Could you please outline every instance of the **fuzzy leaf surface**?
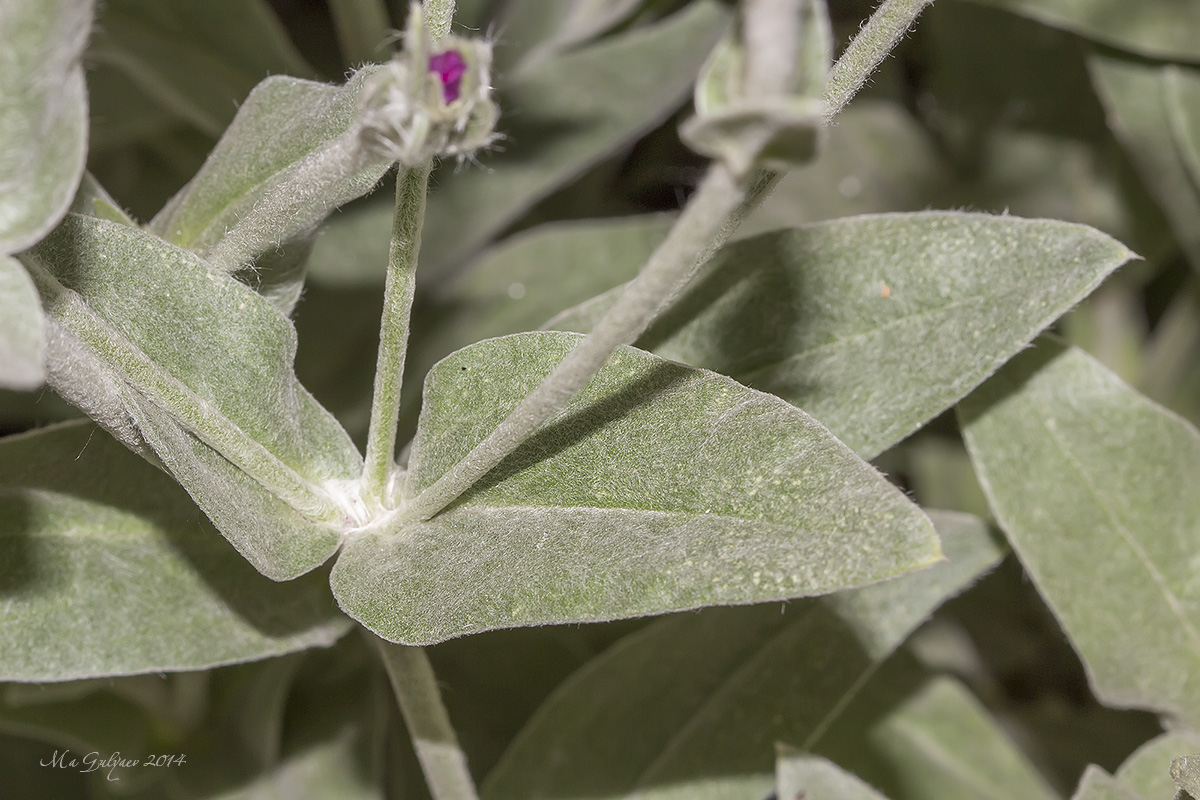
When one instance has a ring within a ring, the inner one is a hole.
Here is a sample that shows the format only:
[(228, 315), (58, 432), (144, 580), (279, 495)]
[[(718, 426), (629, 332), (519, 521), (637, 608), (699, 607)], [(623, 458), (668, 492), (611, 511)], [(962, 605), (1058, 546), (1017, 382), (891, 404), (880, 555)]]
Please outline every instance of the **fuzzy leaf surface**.
[(1200, 716), (1200, 589), (1192, 562), (1200, 547), (1200, 497), (1193, 489), (1193, 477), (1200, 472), (1200, 435), (1189, 423), (1143, 397), (1082, 351), (1043, 339), (1036, 348), (1020, 355), (959, 406), (968, 450), (994, 513), (1032, 579), (1080, 655), (1098, 699), (1115, 706), (1152, 708), (1180, 715), (1194, 723)]
[(0, 254), (0, 389), (33, 389), (45, 382), (43, 316), (36, 288), (20, 263), (12, 257)]
[(170, 479), (85, 421), (0, 439), (0, 605), (5, 633), (0, 642), (0, 680), (53, 681), (148, 672), (202, 669), (222, 664), (262, 659), (310, 647), (331, 645), (350, 625), (334, 607), (320, 575), (281, 585), (260, 576), (207, 523), (185, 493)]
[[(499, 131), (506, 137), (498, 152), (479, 157), (485, 168), (439, 169), (433, 180), (422, 238), (421, 263), (433, 267), (456, 265), (470, 257), (542, 199), (660, 123), (683, 101), (707, 52), (702, 42), (715, 40), (724, 16), (713, 0), (702, 0), (664, 21), (603, 40), (597, 44), (545, 60), (508, 76), (496, 76), (498, 100), (502, 115)], [(377, 243), (376, 263), (385, 265), (393, 212), (392, 203), (374, 203), (331, 221), (329, 232), (315, 243), (313, 260), (337, 260), (338, 246), (333, 229), (342, 224), (356, 224), (357, 234)]]
[[(38, 285), (52, 328), (48, 358), (51, 382), (63, 395), (107, 426), (132, 447), (145, 451), (147, 442), (240, 551), (265, 573), (280, 580), (315, 567), (335, 550), (342, 518), (328, 487), (357, 476), (361, 460), (345, 432), (296, 380), (292, 368), (296, 343), (292, 324), (257, 294), (230, 277), (212, 272), (199, 257), (126, 224), (73, 213), (42, 243), (22, 256)], [(286, 500), (291, 515), (250, 510), (266, 501), (281, 508)]]
[[(1129, 153), (1148, 189), (1158, 202), (1184, 252), (1195, 269), (1200, 270), (1200, 177), (1189, 177), (1190, 167), (1185, 153), (1181, 150), (1178, 132), (1180, 108), (1171, 108), (1181, 100), (1175, 93), (1180, 87), (1170, 85), (1198, 81), (1197, 70), (1180, 67), (1169, 68), (1137, 60), (1097, 54), (1089, 58), (1089, 67), (1097, 93), (1106, 108), (1110, 128)], [(1169, 78), (1173, 70), (1177, 77)]]
[[(664, 357), (719, 372), (805, 409), (863, 457), (876, 456), (960, 399), (1133, 255), (1114, 239), (1084, 226), (1061, 222), (945, 212), (856, 217), (763, 235), (725, 247), (704, 273), (641, 338), (637, 345)], [(546, 327), (586, 332), (616, 299), (617, 289), (552, 319)]]
[(1091, 764), (1085, 771), (1078, 788), (1072, 796), (1072, 800), (1149, 800), (1125, 787), (1101, 768)]
[[(936, 561), (941, 555), (932, 525), (917, 507), (811, 418), (777, 398), (741, 386), (729, 379), (628, 348), (619, 351), (559, 418), (528, 441), (446, 511), (427, 522), (397, 522), (359, 537), (342, 551), (332, 579), (341, 607), (386, 639), (421, 645), (490, 628), (623, 618), (712, 605), (738, 604), (818, 594), (881, 580)], [(407, 496), (415, 496), (468, 454), (577, 343), (579, 336), (548, 332), (515, 335), (478, 343), (441, 361), (426, 378), (424, 407), (409, 463)]]
[(233, 117), (238, 105), (261, 79), (274, 73), (313, 78), (312, 68), (304, 62), (266, 0), (173, 0), (169, 4), (153, 0), (106, 0), (100, 20), (100, 32), (88, 56), (126, 76), (150, 98), (210, 136), (219, 136)]
[[(307, 237), (333, 208), (369, 192), (391, 163), (376, 160), (338, 182), (297, 185), (305, 167), (330, 149), (355, 126), (358, 95), (372, 70), (361, 70), (343, 87), (281, 76), (266, 79), (253, 90), (199, 172), (163, 209), (150, 224), (150, 230), (172, 243), (213, 260), (215, 269), (231, 272), (247, 266), (264, 254)], [(249, 212), (268, 205), (279, 206), (275, 214), (247, 228), (238, 224)]]
[(1194, 34), (1200, 27), (1200, 6), (1190, 0), (1140, 0), (1136, 3), (1114, 2), (1110, 0), (973, 0), (1027, 16), (1042, 23), (1061, 28), (1107, 45), (1151, 58), (1200, 62), (1200, 40)]
[[(891, 708), (892, 702), (880, 702), (879, 690), (865, 692), (842, 714), (841, 724), (832, 728), (821, 751), (883, 791), (893, 800), (951, 800), (968, 797), (980, 800), (1005, 800), (1018, 797), (1030, 800), (1054, 800), (1057, 796), (1004, 732), (997, 722), (969, 691), (954, 679), (938, 676)], [(880, 708), (890, 709), (879, 719)]]
[(0, 8), (0, 255), (16, 252), (34, 244), (58, 222), (71, 200), (83, 172), (87, 145), (87, 95), (79, 59), (91, 28), (93, 0), (6, 0)]
[(809, 751), (818, 744), (891, 653), (928, 614), (996, 563), (1002, 555), (983, 524), (969, 515), (934, 513), (949, 561), (878, 585), (788, 604), (716, 609), (666, 618), (620, 640), (561, 685), (530, 721), (482, 786), (485, 800), (608, 798), (719, 800), (766, 796), (775, 786), (776, 742)]
[(819, 756), (782, 753), (776, 765), (777, 782), (776, 793), (777, 798), (803, 798), (807, 800), (888, 800), (883, 795), (851, 773), (847, 772), (835, 764)]

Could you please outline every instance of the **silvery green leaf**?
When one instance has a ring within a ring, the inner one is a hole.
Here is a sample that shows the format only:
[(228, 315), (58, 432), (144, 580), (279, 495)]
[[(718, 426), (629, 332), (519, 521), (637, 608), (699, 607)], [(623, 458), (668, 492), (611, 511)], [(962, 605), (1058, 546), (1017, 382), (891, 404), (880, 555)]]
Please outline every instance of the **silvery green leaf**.
[(981, 521), (965, 515), (935, 515), (949, 561), (878, 585), (789, 604), (715, 609), (661, 619), (618, 641), (560, 686), (527, 724), (483, 785), (484, 800), (516, 798), (618, 798), (716, 800), (765, 797), (774, 786), (776, 742), (805, 750), (820, 749), (824, 734), (871, 681), (890, 654), (929, 613), (997, 562), (1001, 554)]
[(265, 0), (172, 0), (167, 4), (156, 0), (106, 0), (100, 19), (99, 33), (88, 55), (103, 67), (114, 69), (127, 77), (149, 97), (210, 136), (219, 136), (251, 89), (269, 74), (283, 74), (307, 78), (314, 74), (287, 37), (285, 30)]
[(91, 27), (93, 4), (91, 0), (6, 0), (0, 7), (0, 255), (19, 251), (35, 243), (55, 225), (68, 206), (83, 171), (86, 156), (87, 110), (86, 86), (79, 60)]
[(0, 388), (13, 389), (34, 389), (45, 381), (44, 355), (45, 339), (41, 307), (36, 288), (20, 263), (12, 257), (0, 253)]
[(1151, 58), (1196, 62), (1200, 60), (1200, 39), (1193, 34), (1200, 28), (1200, 6), (1193, 2), (1174, 0), (1140, 0), (1136, 3), (1112, 2), (1105, 0), (973, 0), (1027, 16), (1039, 22), (1064, 29), (1103, 44)]
[(316, 745), (289, 757), (242, 788), (209, 796), (209, 800), (331, 800), (382, 800), (384, 795), (381, 785), (364, 774), (362, 747), (358, 740), (361, 735), (351, 730), (343, 730), (331, 741)]
[(1172, 798), (1178, 786), (1172, 778), (1170, 769), (1172, 761), (1179, 756), (1200, 750), (1200, 735), (1188, 729), (1177, 729), (1163, 734), (1144, 744), (1128, 757), (1116, 773), (1117, 779), (1123, 786), (1145, 798)]
[(53, 681), (148, 672), (185, 670), (259, 659), (332, 642), (347, 630), (348, 621), (332, 606), (320, 575), (281, 585), (258, 575), (202, 518), (186, 494), (165, 476), (88, 423), (70, 423), (0, 440), (0, 510), (4, 575), (0, 581), (5, 635), (0, 642), (0, 680)]
[(1192, 490), (1193, 477), (1200, 471), (1200, 435), (1191, 424), (1149, 401), (1081, 351), (1042, 339), (959, 405), (966, 444), (993, 511), (1025, 567), (1081, 657), (1097, 697), (1110, 706), (1156, 708), (1194, 721), (1200, 718), (1200, 590), (1189, 561), (1200, 546), (1200, 496)]
[(1076, 792), (1072, 796), (1072, 800), (1150, 800), (1125, 787), (1101, 768), (1091, 764), (1085, 771)]
[(1165, 85), (1165, 106), (1171, 134), (1180, 158), (1184, 164), (1196, 193), (1200, 196), (1200, 69), (1172, 65), (1165, 68), (1162, 78)]
[(776, 767), (776, 798), (798, 798), (806, 800), (888, 800), (868, 784), (824, 758), (795, 752), (782, 751), (779, 756)]
[[(492, 628), (623, 618), (712, 605), (740, 604), (819, 594), (885, 579), (937, 561), (941, 554), (932, 525), (917, 507), (807, 415), (772, 396), (743, 387), (729, 379), (626, 348), (618, 352), (558, 419), (531, 439), (449, 509), (427, 522), (404, 520), (403, 504), (396, 520), (364, 531), (345, 546), (333, 573), (333, 588), (344, 610), (385, 639), (422, 645)], [(581, 337), (547, 331), (487, 340), (440, 361), (426, 378), (423, 411), (409, 461), (406, 496), (414, 497), (467, 455), (562, 358)]]
[[(723, 373), (751, 386), (775, 394), (809, 412), (862, 456), (874, 457), (956, 402), (1133, 255), (1118, 242), (1092, 229), (1068, 223), (949, 212), (861, 216), (738, 241), (721, 250), (706, 271), (639, 340), (639, 345), (664, 357)], [(614, 301), (617, 289), (552, 319), (547, 327), (586, 331)]]
[[(951, 677), (934, 678), (894, 707), (884, 711), (872, 707), (868, 695), (860, 695), (860, 703), (847, 709), (843, 715), (850, 723), (848, 737), (832, 729), (828, 738), (842, 741), (828, 744), (823, 752), (885, 792), (893, 800), (953, 800), (957, 798), (1054, 800), (1057, 796), (989, 713), (968, 690)], [(872, 714), (882, 718), (868, 721), (865, 732), (849, 718), (860, 717), (868, 720)]]
[[(329, 178), (313, 165), (347, 149), (356, 129), (358, 97), (372, 70), (357, 72), (346, 85), (340, 87), (285, 77), (270, 78), (258, 86), (250, 95), (196, 177), (175, 196), (148, 226), (167, 241), (203, 256), (216, 271), (233, 272), (255, 265), (253, 277), (260, 287), (280, 281), (299, 290), (309, 235), (333, 208), (369, 192), (391, 164), (382, 158), (366, 159), (360, 166)], [(289, 312), (296, 297), (288, 296), (280, 307)]]
[[(532, 65), (513, 74), (496, 76), (497, 100), (502, 116), (498, 131), (505, 136), (501, 150), (479, 157), (484, 169), (443, 167), (434, 175), (423, 232), (421, 258), (423, 268), (446, 267), (462, 263), (522, 216), (532, 205), (660, 123), (683, 101), (705, 56), (707, 42), (714, 41), (724, 16), (714, 0), (701, 0), (665, 20)], [(386, 264), (393, 212), (392, 203), (378, 202), (358, 211), (358, 234), (376, 243), (374, 263)], [(318, 238), (312, 260), (337, 263), (339, 257), (335, 235)], [(331, 220), (329, 228), (336, 228), (348, 215)]]
[[(1142, 61), (1095, 53), (1088, 61), (1097, 92), (1107, 111), (1110, 128), (1129, 153), (1147, 187), (1159, 204), (1183, 250), (1194, 268), (1200, 269), (1200, 182), (1189, 175), (1189, 166), (1173, 132), (1171, 105), (1178, 100), (1168, 85), (1168, 68)], [(1183, 67), (1178, 67), (1178, 75), (1183, 75)]]
[(497, 54), (497, 63), (503, 69), (515, 63), (518, 68), (526, 68), (531, 64), (579, 46), (630, 18), (647, 0), (576, 0), (570, 3), (547, 4), (538, 0), (515, 0), (501, 4), (495, 25), (505, 33)]
[(296, 380), (292, 368), (296, 343), (292, 324), (258, 295), (231, 277), (211, 271), (200, 257), (123, 223), (72, 213), (42, 244), (22, 256), (40, 290), (50, 327), (48, 362), (51, 384), (138, 451), (154, 450), (227, 536), (261, 571), (277, 579), (294, 577), (316, 566), (334, 551), (345, 518), (354, 513), (340, 487), (357, 477), (361, 459), (343, 430)]

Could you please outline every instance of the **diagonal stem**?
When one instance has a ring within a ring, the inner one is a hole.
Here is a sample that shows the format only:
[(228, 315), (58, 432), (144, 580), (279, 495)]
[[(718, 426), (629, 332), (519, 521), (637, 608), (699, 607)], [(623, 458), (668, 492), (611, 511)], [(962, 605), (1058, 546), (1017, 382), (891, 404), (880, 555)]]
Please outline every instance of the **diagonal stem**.
[[(413, 499), (401, 513), (405, 519), (428, 519), (443, 510), (531, 436), (541, 425), (562, 410), (599, 370), (618, 346), (632, 344), (736, 229), (744, 217), (766, 197), (781, 177), (778, 173), (759, 172), (752, 183), (738, 181), (725, 164), (712, 164), (705, 178), (666, 239), (597, 325), (514, 410), (458, 463)], [(832, 69), (826, 97), (830, 117), (841, 111), (932, 0), (884, 0)]]

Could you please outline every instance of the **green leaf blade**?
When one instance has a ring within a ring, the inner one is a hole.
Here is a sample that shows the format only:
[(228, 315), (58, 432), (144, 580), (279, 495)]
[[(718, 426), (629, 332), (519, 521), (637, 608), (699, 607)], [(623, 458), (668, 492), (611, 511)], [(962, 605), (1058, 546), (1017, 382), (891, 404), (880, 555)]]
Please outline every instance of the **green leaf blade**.
[[(306, 239), (333, 208), (369, 192), (391, 164), (377, 159), (325, 186), (313, 176), (303, 192), (295, 183), (307, 165), (353, 130), (358, 117), (357, 99), (371, 69), (359, 70), (347, 84), (341, 87), (281, 76), (266, 79), (253, 90), (199, 172), (156, 216), (148, 228), (169, 242), (215, 260), (213, 268), (228, 272), (244, 268), (271, 250)], [(253, 210), (287, 201), (279, 213), (245, 230), (238, 226)]]
[[(385, 638), (418, 645), (488, 628), (629, 617), (715, 604), (735, 604), (816, 594), (881, 580), (936, 561), (941, 553), (930, 521), (889, 483), (799, 410), (723, 377), (667, 362), (636, 350), (622, 349), (558, 421), (541, 431), (445, 513), (427, 522), (398, 522), (347, 545), (334, 572), (334, 588), (346, 610)], [(424, 412), (410, 460), (408, 494), (412, 497), (468, 453), (579, 339), (569, 334), (533, 333), (488, 340), (443, 360), (427, 377)]]
[[(1075, 224), (942, 212), (857, 217), (764, 235), (728, 246), (714, 260), (705, 277), (683, 295), (638, 343), (666, 358), (717, 371), (803, 408), (864, 457), (877, 455), (956, 402), (1133, 255), (1122, 245), (1095, 230)], [(614, 290), (548, 322), (550, 328), (586, 331), (615, 299)]]
[(1200, 42), (1194, 34), (1200, 27), (1200, 7), (1186, 0), (1147, 0), (1137, 3), (1114, 3), (1103, 0), (973, 0), (1027, 16), (1042, 23), (1067, 30), (1098, 42), (1151, 58), (1197, 62), (1200, 58)]
[(320, 574), (287, 584), (277, 584), (255, 573), (206, 522), (186, 495), (171, 480), (88, 423), (71, 423), (0, 440), (0, 565), (0, 604), (6, 633), (0, 645), (0, 680), (53, 681), (160, 671), (190, 670), (265, 658), (310, 647), (330, 645), (348, 629), (349, 622), (333, 607)]
[(1200, 595), (1189, 563), (1200, 544), (1200, 499), (1190, 486), (1200, 467), (1200, 435), (1191, 425), (1141, 396), (1085, 354), (1050, 341), (1040, 341), (959, 406), (968, 449), (995, 514), (1029, 573), (1081, 656), (1098, 697), (1113, 706), (1153, 708), (1200, 720), (1200, 634), (1195, 621), (1200, 615)]
[(45, 380), (44, 354), (45, 344), (43, 317), (36, 287), (18, 261), (8, 255), (0, 255), (0, 388), (24, 390), (38, 388)]
[(785, 753), (780, 756), (777, 766), (777, 784), (776, 795), (780, 798), (803, 798), (807, 800), (888, 800), (884, 796), (852, 774), (845, 771), (832, 762), (818, 756)]
[(766, 796), (775, 785), (776, 743), (806, 750), (819, 749), (824, 737), (901, 642), (935, 608), (997, 562), (1001, 554), (984, 524), (968, 515), (936, 515), (948, 560), (890, 582), (790, 604), (714, 609), (659, 620), (613, 645), (560, 686), (531, 719), (483, 785), (484, 800), (576, 797), (717, 800)]
[(33, 244), (53, 228), (68, 207), (84, 169), (87, 132), (87, 96), (80, 60), (92, 19), (92, 0), (13, 0), (0, 9), (0, 51), (5, 55), (0, 73), (0, 213), (0, 254), (16, 252)]
[(212, 272), (200, 258), (130, 225), (70, 213), (59, 228), (36, 248), (22, 255), (40, 289), (54, 331), (48, 355), (51, 382), (61, 393), (142, 453), (154, 449), (237, 547), (265, 573), (278, 579), (294, 577), (322, 563), (337, 547), (340, 528), (349, 510), (342, 488), (358, 477), (362, 461), (345, 432), (296, 380), (293, 370), (296, 339), (292, 324), (259, 295), (230, 277)]

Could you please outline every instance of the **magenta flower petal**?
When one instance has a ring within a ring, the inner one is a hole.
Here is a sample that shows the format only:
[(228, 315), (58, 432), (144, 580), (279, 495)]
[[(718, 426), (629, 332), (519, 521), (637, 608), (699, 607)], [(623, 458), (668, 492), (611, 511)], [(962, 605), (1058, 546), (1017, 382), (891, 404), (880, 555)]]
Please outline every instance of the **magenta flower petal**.
[(429, 70), (438, 75), (443, 85), (443, 93), (444, 101), (448, 104), (453, 102), (459, 97), (461, 80), (467, 70), (467, 65), (461, 54), (455, 49), (433, 55), (429, 61)]

